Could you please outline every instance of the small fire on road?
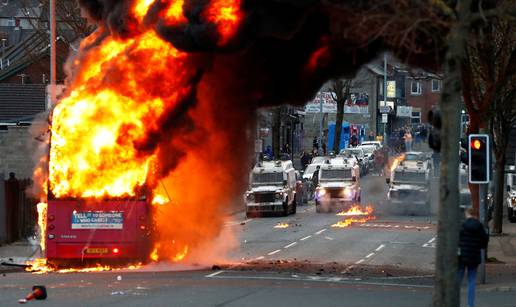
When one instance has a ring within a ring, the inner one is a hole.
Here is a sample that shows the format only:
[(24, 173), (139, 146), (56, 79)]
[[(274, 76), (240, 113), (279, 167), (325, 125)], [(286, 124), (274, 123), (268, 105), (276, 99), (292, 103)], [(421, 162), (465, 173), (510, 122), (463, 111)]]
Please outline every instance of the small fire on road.
[(278, 223), (278, 224), (273, 227), (276, 228), (288, 228), (289, 226), (289, 224), (287, 223)]
[(331, 225), (331, 227), (338, 228), (345, 228), (355, 223), (364, 223), (370, 220), (376, 219), (376, 217), (372, 214), (374, 210), (372, 206), (368, 205), (363, 210), (359, 205), (355, 205), (346, 211), (339, 212), (336, 216), (347, 216), (348, 218)]

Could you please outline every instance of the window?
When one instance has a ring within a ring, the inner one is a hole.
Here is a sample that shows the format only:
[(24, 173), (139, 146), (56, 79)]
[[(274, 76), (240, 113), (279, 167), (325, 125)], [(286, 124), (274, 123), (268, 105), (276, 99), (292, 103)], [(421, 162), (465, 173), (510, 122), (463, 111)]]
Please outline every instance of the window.
[(421, 95), (422, 93), (421, 82), (419, 81), (412, 81), (411, 84), (411, 94), (414, 95)]
[(436, 79), (432, 79), (432, 92), (440, 92), (441, 88), (441, 80)]
[(421, 122), (421, 112), (419, 111), (413, 111), (411, 117), (411, 123), (414, 124), (420, 124)]

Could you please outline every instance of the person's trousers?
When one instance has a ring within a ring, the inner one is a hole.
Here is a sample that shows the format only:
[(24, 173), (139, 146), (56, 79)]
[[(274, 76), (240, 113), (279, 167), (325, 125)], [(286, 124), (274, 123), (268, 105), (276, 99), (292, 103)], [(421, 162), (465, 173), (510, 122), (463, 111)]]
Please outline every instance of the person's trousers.
[(459, 278), (459, 283), (462, 284), (462, 281), (464, 277), (467, 268), (468, 295), (468, 302), (467, 306), (470, 307), (474, 307), (476, 281), (476, 278), (478, 265), (467, 265), (459, 261), (459, 266), (458, 270)]

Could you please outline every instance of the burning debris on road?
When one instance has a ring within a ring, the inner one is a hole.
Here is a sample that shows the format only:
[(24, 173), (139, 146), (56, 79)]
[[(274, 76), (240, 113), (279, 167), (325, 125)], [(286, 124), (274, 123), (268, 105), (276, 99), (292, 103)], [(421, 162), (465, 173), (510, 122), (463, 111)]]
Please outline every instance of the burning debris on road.
[(364, 223), (370, 220), (376, 219), (376, 217), (372, 214), (374, 210), (370, 205), (366, 206), (364, 210), (358, 205), (356, 205), (346, 211), (338, 212), (337, 216), (347, 216), (348, 218), (331, 225), (331, 227), (338, 228), (345, 228), (350, 226), (354, 223)]

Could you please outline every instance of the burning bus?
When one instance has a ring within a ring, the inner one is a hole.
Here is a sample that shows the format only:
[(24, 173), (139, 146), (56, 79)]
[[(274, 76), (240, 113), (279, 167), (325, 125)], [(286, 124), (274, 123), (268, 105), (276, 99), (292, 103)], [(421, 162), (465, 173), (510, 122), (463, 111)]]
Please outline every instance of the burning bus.
[(147, 260), (150, 254), (152, 246), (152, 207), (144, 197), (139, 199), (111, 200), (77, 199), (49, 199), (47, 208), (46, 229), (46, 252), (47, 262), (54, 266), (61, 266), (81, 264), (99, 263), (114, 265), (143, 262)]

